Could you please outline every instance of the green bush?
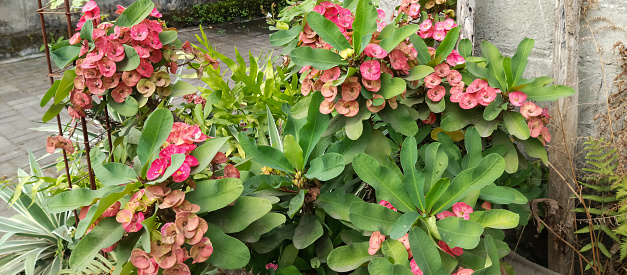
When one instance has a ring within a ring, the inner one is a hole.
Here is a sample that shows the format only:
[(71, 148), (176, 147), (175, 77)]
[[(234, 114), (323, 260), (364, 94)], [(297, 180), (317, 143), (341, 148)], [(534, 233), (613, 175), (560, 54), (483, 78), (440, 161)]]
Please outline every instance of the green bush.
[(287, 5), (287, 1), (273, 0), (225, 0), (204, 4), (198, 4), (187, 10), (185, 16), (175, 15), (172, 19), (176, 22), (188, 25), (194, 25), (206, 23), (222, 23), (232, 21), (238, 19), (250, 19), (262, 16), (264, 15), (264, 11), (269, 12), (278, 11)]

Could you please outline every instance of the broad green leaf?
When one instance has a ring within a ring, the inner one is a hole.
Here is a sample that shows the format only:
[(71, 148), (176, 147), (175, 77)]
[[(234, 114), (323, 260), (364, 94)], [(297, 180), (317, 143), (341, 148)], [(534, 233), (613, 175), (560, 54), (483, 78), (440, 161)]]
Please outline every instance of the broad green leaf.
[(504, 123), (509, 133), (514, 136), (522, 140), (527, 140), (530, 136), (530, 131), (526, 121), (524, 117), (520, 113), (512, 111), (504, 111), (503, 114)]
[(526, 140), (522, 140), (516, 139), (523, 145), (524, 149), (524, 150), (528, 155), (532, 157), (541, 159), (544, 164), (548, 164), (548, 158), (546, 150), (543, 144), (536, 138), (530, 138)]
[(486, 255), (480, 258), (486, 258), (485, 264), (483, 269), (478, 269), (475, 273), (486, 275), (497, 275), (501, 274), (501, 270), (500, 265), (498, 251), (496, 246), (495, 241), (492, 236), (489, 235), (484, 238), (484, 243)]
[(58, 90), (61, 80), (55, 80), (44, 96), (40, 102), (40, 107), (43, 108), (52, 98), (56, 93), (57, 89)]
[(501, 96), (497, 96), (495, 100), (488, 105), (485, 109), (483, 113), (483, 118), (487, 121), (491, 121), (497, 118), (499, 114), (503, 111), (503, 100)]
[(439, 275), (446, 275), (441, 259), (438, 253), (438, 249), (432, 239), (419, 227), (414, 227), (409, 233), (409, 241), (414, 260), (424, 273), (424, 274)]
[(271, 45), (276, 47), (283, 46), (289, 43), (298, 37), (298, 36), (302, 30), (302, 26), (298, 25), (300, 26), (295, 26), (288, 30), (283, 30), (275, 32), (270, 35), (270, 43)]
[(425, 179), (425, 189), (429, 190), (432, 185), (438, 180), (439, 180), (444, 172), (448, 166), (448, 157), (444, 151), (439, 148), (441, 144), (439, 143), (432, 143), (427, 146), (425, 153), (425, 158), (424, 160), (425, 166), (422, 172)]
[(116, 70), (119, 71), (131, 71), (135, 69), (139, 66), (140, 62), (140, 58), (135, 49), (129, 45), (123, 44), (125, 55), (124, 59), (121, 61), (116, 63)]
[(310, 164), (310, 167), (305, 175), (307, 178), (311, 179), (315, 178), (321, 181), (327, 181), (332, 179), (338, 176), (344, 169), (345, 165), (343, 156), (337, 153), (326, 153), (312, 160)]
[[(171, 157), (170, 166), (166, 168), (163, 175), (157, 180), (154, 182), (159, 183), (168, 180), (170, 176), (174, 174), (182, 165), (184, 162), (186, 157), (185, 154), (172, 154)], [(196, 105), (199, 106), (201, 105)]]
[[(415, 34), (419, 31), (420, 27), (416, 24), (410, 24), (396, 29), (387, 37), (382, 40), (379, 45), (388, 53), (392, 51), (399, 44), (410, 36), (410, 35)], [(373, 21), (373, 18), (369, 19)]]
[(410, 116), (409, 111), (411, 108), (401, 104), (396, 109), (386, 108), (381, 111), (377, 113), (381, 119), (385, 122), (390, 124), (394, 130), (406, 136), (414, 136), (418, 131), (418, 126), (415, 119)]
[(301, 66), (311, 66), (319, 70), (327, 70), (340, 65), (346, 65), (349, 63), (345, 60), (342, 60), (341, 56), (329, 50), (323, 49), (313, 49), (309, 47), (298, 47), (291, 51), (290, 54), (291, 59), (296, 65)]
[(512, 68), (513, 82), (512, 87), (520, 84), (523, 75), (528, 63), (528, 57), (530, 54), (535, 43), (535, 40), (526, 38), (519, 43), (516, 54), (512, 58)]
[(430, 111), (434, 113), (441, 113), (445, 110), (446, 106), (446, 101), (445, 99), (439, 100), (441, 101), (436, 102), (427, 97), (425, 100)]
[(74, 80), (77, 76), (74, 70), (68, 70), (64, 71), (63, 76), (59, 84), (58, 85), (58, 89), (56, 90), (54, 104), (59, 104), (68, 97), (68, 96), (70, 92), (74, 87)]
[(178, 36), (178, 35), (177, 31), (173, 30), (167, 30), (160, 33), (159, 34), (159, 39), (162, 44), (162, 45), (166, 45), (170, 44), (176, 40)]
[(115, 26), (124, 27), (130, 27), (138, 24), (149, 15), (152, 11), (154, 7), (154, 3), (150, 0), (140, 0), (135, 2), (126, 8), (122, 14), (117, 18), (115, 22)]
[(319, 35), (322, 40), (330, 45), (339, 52), (345, 49), (350, 48), (350, 44), (346, 38), (341, 32), (337, 25), (320, 14), (316, 12), (310, 12), (306, 14), (307, 23), (314, 32)]
[(368, 270), (370, 274), (375, 275), (382, 275), (393, 274), (398, 275), (413, 275), (412, 271), (408, 268), (402, 265), (390, 263), (387, 259), (377, 257), (377, 258), (372, 259), (368, 266)]
[(482, 41), (481, 45), (483, 56), (488, 60), (488, 64), (486, 68), (488, 69), (488, 81), (491, 87), (498, 88), (506, 92), (508, 87), (504, 71), (503, 62), (503, 57), (499, 51), (494, 45), (487, 41)]
[(109, 101), (108, 104), (111, 108), (121, 115), (127, 117), (131, 117), (136, 115), (139, 110), (139, 104), (136, 99), (132, 96), (128, 96), (123, 103), (119, 103), (114, 100)]
[(337, 272), (348, 272), (354, 270), (363, 264), (373, 259), (375, 256), (368, 254), (369, 242), (361, 242), (359, 243), (353, 243), (348, 245), (340, 246), (335, 249), (328, 255), (327, 259), (327, 263), (329, 268)]
[(365, 124), (369, 122), (362, 122), (365, 126), (361, 135), (357, 140), (353, 140), (349, 138), (346, 138), (333, 144), (327, 149), (326, 153), (338, 153), (342, 155), (344, 159), (344, 163), (348, 165), (348, 164), (352, 163), (354, 157), (358, 154), (363, 153), (366, 149), (370, 141), (372, 134), (372, 128)]
[(145, 125), (137, 147), (137, 154), (142, 164), (147, 165), (149, 160), (152, 158), (153, 154), (157, 152), (161, 146), (167, 139), (171, 131), (174, 121), (171, 112), (167, 109), (159, 108), (152, 113), (146, 120), (144, 124)]
[(437, 64), (438, 64), (444, 61), (451, 53), (454, 50), (460, 35), (459, 27), (455, 27), (448, 32), (444, 39), (437, 48), (435, 53)]
[(192, 151), (191, 156), (193, 156), (199, 161), (199, 165), (192, 168), (191, 171), (192, 174), (201, 172), (209, 165), (215, 156), (226, 142), (231, 138), (229, 137), (217, 137), (215, 138), (207, 139), (204, 143)]
[(428, 47), (422, 38), (415, 34), (411, 34), (409, 38), (417, 52), (417, 59), (419, 62), (419, 64), (425, 65), (431, 61), (431, 57), (428, 50)]
[(382, 96), (386, 99), (389, 99), (402, 93), (406, 90), (407, 86), (406, 81), (401, 78), (393, 78), (390, 74), (386, 73), (381, 73), (381, 86), (380, 91), (377, 93)]
[(555, 101), (561, 98), (567, 97), (572, 95), (576, 92), (573, 88), (561, 85), (549, 85), (539, 88), (526, 90), (525, 93), (528, 95), (527, 100), (542, 101)]
[(510, 57), (504, 57), (503, 61), (503, 65), (504, 71), (506, 78), (506, 83), (509, 85), (507, 86), (512, 86), (513, 84), (512, 65), (512, 61)]
[(409, 74), (403, 77), (405, 79), (409, 81), (421, 80), (423, 79), (434, 72), (434, 69), (430, 66), (423, 65), (419, 65), (410, 70)]
[(213, 248), (213, 252), (207, 261), (210, 264), (223, 269), (238, 269), (244, 267), (250, 261), (250, 255), (249, 248), (242, 242), (232, 237), (225, 234), (218, 226), (208, 223), (208, 229), (205, 234), (211, 241)]
[(93, 42), (92, 36), (93, 34), (93, 20), (86, 20), (81, 28), (80, 33), (80, 38), (87, 40), (90, 42)]
[(381, 246), (381, 250), (385, 257), (393, 260), (395, 264), (406, 266), (409, 266), (408, 252), (404, 245), (399, 241), (395, 239), (391, 238), (383, 242)]
[(525, 196), (517, 190), (513, 188), (504, 186), (487, 186), (482, 188), (479, 196), (482, 200), (487, 201), (494, 203), (501, 204), (526, 204), (527, 200)]
[(267, 214), (271, 210), (272, 206), (270, 201), (266, 199), (254, 197), (239, 197), (235, 202), (233, 206), (229, 206), (210, 213), (206, 216), (206, 220), (212, 221), (216, 225), (222, 229), (225, 233), (235, 233), (243, 230), (252, 223)]
[[(138, 187), (143, 184), (140, 182), (129, 183), (129, 184), (125, 185), (123, 190), (115, 189), (111, 192), (107, 193), (103, 198), (99, 200), (97, 206), (92, 206), (92, 208), (96, 208), (95, 212), (93, 212), (93, 216), (89, 219), (86, 218), (82, 220), (89, 221), (88, 226), (90, 226), (95, 223), (98, 218), (100, 218), (103, 213), (110, 207), (114, 204), (119, 201), (124, 197), (137, 190)], [(83, 234), (83, 232), (79, 232), (77, 233)]]
[(342, 189), (337, 189), (332, 192), (323, 193), (319, 195), (314, 203), (316, 206), (322, 209), (330, 216), (335, 219), (347, 221), (350, 221), (349, 216), (349, 208), (352, 203), (362, 201), (359, 197), (349, 193), (345, 193)]
[(404, 174), (404, 179), (403, 183), (412, 203), (423, 212), (425, 211), (426, 207), (424, 193), (424, 176), (418, 172), (415, 166), (418, 158), (417, 142), (414, 136), (408, 136), (404, 141), (401, 148), (400, 160)]
[(187, 193), (186, 198), (189, 202), (200, 206), (200, 213), (211, 212), (225, 207), (234, 201), (239, 197), (243, 190), (242, 182), (238, 179), (234, 178), (222, 178), (224, 179), (212, 180), (207, 180), (196, 182), (196, 189), (192, 192)]
[(97, 226), (79, 241), (74, 249), (73, 249), (69, 259), (69, 264), (73, 271), (78, 272), (84, 271), (93, 260), (101, 249), (111, 246), (121, 239), (125, 232), (121, 224), (116, 221), (112, 216), (111, 218), (106, 218), (99, 222)]
[(377, 28), (376, 24), (376, 20), (371, 20), (379, 16), (376, 10), (374, 5), (370, 4), (368, 0), (358, 0), (357, 5), (355, 11), (355, 18), (352, 25), (353, 31), (353, 48), (357, 57), (365, 47), (368, 41), (362, 41), (362, 38), (367, 37), (367, 35), (375, 32)]
[(436, 222), (438, 229), (438, 231), (443, 240), (451, 247), (459, 247), (465, 249), (474, 249), (479, 243), (481, 234), (482, 234), (484, 230), (480, 223), (456, 217), (449, 217)]
[(284, 139), (284, 153), (292, 167), (301, 172), (304, 168), (303, 150), (298, 144), (292, 135), (287, 135)]
[(244, 132), (240, 132), (238, 140), (247, 157), (252, 157), (253, 160), (261, 165), (276, 169), (290, 173), (294, 173), (294, 169), (291, 165), (288, 160), (282, 152), (275, 148), (267, 146), (258, 146), (249, 139)]
[(96, 177), (103, 185), (108, 186), (114, 186), (128, 183), (129, 182), (138, 180), (138, 176), (132, 168), (125, 164), (119, 163), (108, 163), (102, 164), (98, 163), (94, 163), (93, 167), (94, 173)]
[(472, 50), (473, 46), (471, 41), (468, 39), (463, 39), (459, 41), (458, 50), (459, 54), (466, 59), (472, 56)]
[(427, 193), (425, 200), (426, 206), (426, 211), (430, 211), (433, 206), (440, 198), (448, 188), (450, 184), (450, 180), (447, 178), (442, 178), (444, 179), (440, 179), (433, 184)]
[(299, 132), (299, 144), (303, 151), (305, 164), (307, 163), (314, 148), (322, 137), (329, 124), (329, 115), (323, 114), (319, 112), (319, 107), (324, 98), (321, 93), (317, 92), (312, 95), (312, 99), (308, 111), (307, 123), (303, 126)]
[(469, 127), (465, 133), (465, 148), (468, 154), (464, 158), (463, 162), (466, 162), (466, 165), (462, 164), (464, 168), (469, 168), (474, 167), (479, 164), (482, 157), (482, 150), (483, 152), (481, 136), (475, 127)]
[(307, 214), (302, 217), (298, 225), (295, 230), (293, 239), (293, 243), (296, 248), (300, 250), (305, 248), (309, 246), (319, 238), (321, 237), (324, 232), (322, 226), (318, 220), (316, 215)]
[(415, 207), (412, 202), (399, 176), (391, 170), (380, 165), (376, 159), (366, 154), (360, 154), (355, 157), (353, 161), (353, 167), (358, 176), (364, 181), (372, 186), (376, 191), (377, 199), (389, 201), (394, 207), (403, 212), (415, 211)]
[(283, 144), (277, 128), (276, 123), (275, 121), (268, 105), (266, 105), (266, 111), (268, 122), (268, 131), (270, 139), (270, 146), (273, 147), (277, 148), (281, 151), (283, 152)]
[(519, 160), (518, 157), (518, 153), (512, 141), (508, 135), (503, 132), (499, 130), (494, 132), (492, 136), (492, 142), (493, 146), (504, 146), (507, 150), (506, 154), (503, 157), (505, 161), (505, 171), (510, 174), (515, 173), (518, 169)]
[(291, 199), (289, 203), (289, 207), (287, 213), (287, 215), (291, 218), (293, 218), (296, 213), (300, 210), (303, 205), (305, 196), (305, 192), (301, 189), (298, 194)]
[(469, 193), (473, 191), (478, 190), (492, 183), (503, 174), (505, 165), (503, 159), (500, 155), (493, 153), (483, 158), (477, 167), (471, 168), (464, 170), (455, 177), (446, 191), (435, 204), (433, 213), (435, 214), (444, 211), (463, 198)]
[(45, 201), (47, 209), (51, 213), (59, 213), (72, 210), (92, 204), (94, 200), (102, 197), (109, 192), (123, 191), (124, 187), (116, 186), (110, 186), (95, 190), (91, 190), (86, 188), (79, 188), (62, 192), (50, 197)]
[(470, 214), (470, 220), (480, 224), (483, 228), (510, 229), (516, 227), (519, 223), (519, 215), (513, 212), (503, 209), (494, 209), (487, 211), (476, 211)]
[(251, 243), (257, 242), (263, 234), (267, 233), (281, 225), (285, 223), (286, 219), (285, 215), (277, 213), (270, 212), (254, 222), (250, 225), (244, 230), (238, 233), (234, 234), (234, 237), (244, 242)]
[(402, 215), (399, 219), (395, 221), (390, 231), (390, 238), (395, 240), (403, 237), (411, 229), (413, 224), (418, 220), (421, 215), (417, 212), (407, 212)]
[(472, 123), (478, 118), (482, 118), (482, 112), (476, 108), (475, 109), (467, 110), (460, 108), (458, 104), (451, 103), (447, 105), (447, 106), (445, 111), (442, 116), (440, 127), (445, 131), (450, 132), (454, 132), (462, 129), (471, 123)]
[(384, 206), (378, 204), (363, 202), (353, 202), (349, 208), (349, 219), (354, 226), (365, 231), (379, 231), (384, 235), (389, 235), (392, 228), (396, 220), (401, 217), (401, 214)]
[(43, 116), (42, 119), (43, 122), (47, 122), (58, 115), (64, 108), (65, 106), (65, 104), (52, 104), (50, 107)]
[(252, 244), (252, 247), (254, 251), (260, 254), (264, 254), (269, 252), (275, 249), (278, 245), (282, 243), (282, 241), (287, 239), (291, 240), (293, 238), (295, 229), (297, 224), (288, 224), (279, 228), (274, 232), (263, 237), (258, 241)]
[(381, 163), (385, 162), (388, 158), (391, 153), (391, 148), (389, 140), (381, 131), (377, 130), (372, 130), (372, 137), (368, 146), (365, 151), (365, 153), (373, 157)]
[[(50, 56), (53, 61), (58, 68), (62, 69), (70, 64), (79, 57), (81, 47), (77, 46), (66, 46), (50, 51)], [(69, 71), (74, 71), (73, 69)]]

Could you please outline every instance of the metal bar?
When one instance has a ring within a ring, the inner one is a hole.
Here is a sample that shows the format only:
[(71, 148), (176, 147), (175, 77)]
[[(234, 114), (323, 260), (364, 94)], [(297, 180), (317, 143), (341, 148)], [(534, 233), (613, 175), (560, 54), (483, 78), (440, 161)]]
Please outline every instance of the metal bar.
[(68, 30), (68, 38), (70, 38), (73, 34), (72, 22), (71, 18), (71, 14), (70, 9), (69, 0), (64, 0), (65, 8), (66, 19)]
[(106, 126), (107, 134), (108, 135), (109, 147), (110, 161), (112, 162), (114, 161), (113, 156), (113, 146), (112, 144), (113, 142), (111, 134), (110, 118), (109, 118), (107, 105), (105, 105), (104, 110)]
[(87, 125), (85, 117), (81, 117), (81, 121), (83, 134), (83, 141), (87, 157), (88, 172), (90, 183), (90, 187), (92, 190), (96, 190), (95, 180), (94, 175), (92, 168), (90, 156), (90, 148), (88, 134), (87, 129)]

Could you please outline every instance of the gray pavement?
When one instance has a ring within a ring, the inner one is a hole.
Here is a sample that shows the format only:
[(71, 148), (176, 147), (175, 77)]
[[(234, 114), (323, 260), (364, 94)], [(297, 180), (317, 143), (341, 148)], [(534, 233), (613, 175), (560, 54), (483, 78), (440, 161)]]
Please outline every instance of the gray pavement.
[[(48, 106), (40, 109), (39, 102), (50, 86), (45, 56), (40, 54), (33, 56), (19, 59), (0, 61), (0, 181), (4, 175), (9, 178), (16, 176), (17, 168), (28, 169), (28, 150), (32, 151), (36, 158), (42, 158), (40, 162), (41, 166), (54, 163), (60, 154), (48, 155), (45, 149), (46, 137), (53, 133), (29, 130), (30, 128), (41, 127), (41, 119)], [(263, 19), (241, 23), (230, 23), (208, 26), (204, 29), (211, 44), (220, 52), (235, 60), (234, 45), (238, 50), (247, 61), (249, 51), (256, 56), (274, 49), (269, 43), (269, 31)], [(179, 37), (183, 42), (188, 40), (192, 43), (198, 44), (194, 34), (201, 35), (198, 27), (179, 30)], [(47, 174), (54, 176), (56, 168), (47, 169)], [(62, 121), (67, 123), (69, 119), (62, 110)], [(189, 82), (196, 85), (204, 85), (200, 81), (194, 80)], [(6, 206), (0, 204), (0, 215), (2, 215)], [(56, 126), (56, 120), (54, 119), (47, 124)], [(280, 50), (273, 52), (275, 56), (280, 54)]]

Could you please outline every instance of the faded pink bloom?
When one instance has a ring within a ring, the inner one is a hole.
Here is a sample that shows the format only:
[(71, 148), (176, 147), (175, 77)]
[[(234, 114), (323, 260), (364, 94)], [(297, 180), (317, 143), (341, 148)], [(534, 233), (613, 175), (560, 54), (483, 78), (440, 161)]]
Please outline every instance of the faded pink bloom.
[(341, 99), (335, 104), (335, 108), (337, 112), (347, 117), (352, 117), (356, 115), (359, 111), (359, 104), (357, 101), (353, 100), (349, 101), (342, 99)]
[(461, 108), (465, 109), (469, 109), (473, 108), (478, 105), (477, 99), (475, 96), (475, 94), (467, 93), (461, 93), (461, 95), (459, 103)]
[(528, 123), (528, 127), (530, 130), (530, 136), (536, 138), (540, 135), (543, 128), (545, 128), (541, 120), (536, 118), (532, 118)]
[(467, 269), (467, 268), (460, 267), (456, 273), (452, 273), (451, 275), (470, 275), (474, 273), (475, 272), (471, 269)]
[(449, 211), (445, 211), (443, 212), (442, 212), (436, 215), (436, 219), (437, 218), (440, 220), (444, 219), (448, 217), (455, 217), (455, 214)]
[(431, 89), (431, 88), (435, 88), (437, 86), (441, 83), (441, 78), (435, 73), (433, 73), (426, 77), (425, 76), (424, 83), (425, 87)]
[(476, 97), (478, 101), (479, 104), (483, 106), (488, 106), (491, 102), (495, 100), (497, 95), (496, 91), (492, 88), (488, 86), (488, 87), (477, 92)]
[(135, 86), (139, 81), (141, 79), (141, 75), (135, 70), (131, 71), (126, 71), (122, 73), (122, 78), (121, 76), (122, 81), (126, 86), (131, 87)]
[(179, 190), (172, 190), (164, 199), (163, 203), (159, 205), (159, 208), (162, 209), (173, 207), (175, 207), (181, 205), (185, 199), (185, 194), (183, 191)]
[(301, 93), (303, 96), (307, 96), (313, 89), (313, 81), (309, 79), (304, 79), (301, 86)]
[(117, 247), (118, 243), (117, 241), (116, 243), (109, 247), (101, 249), (103, 250), (101, 251), (107, 253), (111, 252)]
[(385, 236), (380, 233), (379, 231), (375, 231), (371, 236), (369, 242), (369, 246), (368, 253), (371, 255), (375, 255), (378, 250), (380, 249), (382, 244), (385, 239)]
[(145, 189), (144, 188), (146, 197), (150, 198), (151, 199), (161, 199), (171, 192), (170, 188), (158, 185), (149, 185)]
[(364, 86), (365, 89), (372, 92), (377, 92), (380, 90), (381, 86), (381, 80), (379, 79), (373, 81), (365, 78), (362, 78), (362, 82)]
[(391, 65), (393, 69), (398, 70), (409, 70), (408, 59), (402, 51), (395, 49), (390, 52), (389, 56)]
[(468, 93), (476, 93), (482, 90), (487, 87), (488, 87), (488, 82), (484, 80), (480, 79), (476, 79), (469, 85), (466, 91)]
[(469, 214), (473, 212), (473, 209), (467, 204), (463, 202), (458, 202), (454, 204), (453, 203), (452, 209), (454, 214), (458, 217), (460, 217), (466, 220), (469, 220)]
[(439, 102), (445, 96), (446, 92), (445, 88), (442, 86), (440, 85), (438, 85), (433, 88), (432, 88), (427, 91), (427, 97), (431, 100), (435, 102)]
[[(186, 251), (184, 249), (172, 247), (172, 249), (166, 253), (160, 256), (155, 256), (154, 258), (157, 264), (162, 268), (166, 270), (172, 268), (176, 265), (180, 264), (188, 258)], [(170, 270), (171, 272), (176, 270)]]
[(524, 102), (520, 109), (520, 113), (527, 119), (538, 116), (542, 114), (543, 110), (534, 103), (532, 102)]
[(428, 125), (432, 124), (436, 122), (436, 118), (435, 114), (431, 112), (428, 119), (424, 120), (422, 120), (422, 122)]
[(230, 178), (240, 178), (240, 173), (238, 169), (233, 165), (231, 164), (227, 164), (224, 168), (224, 176)]
[(125, 231), (130, 232), (137, 232), (141, 230), (142, 226), (141, 222), (144, 220), (144, 216), (142, 212), (134, 213), (127, 209), (123, 209), (118, 212), (116, 216), (116, 220), (122, 224)]
[(190, 256), (194, 259), (192, 263), (197, 263), (206, 261), (213, 252), (213, 247), (211, 242), (208, 237), (203, 237), (201, 240), (190, 249)]
[(171, 223), (166, 223), (161, 229), (161, 239), (162, 243), (177, 246), (182, 246), (185, 241), (185, 237), (183, 233), (179, 230), (175, 223), (169, 222)]
[(149, 180), (153, 180), (157, 178), (162, 175), (169, 164), (167, 160), (162, 158), (160, 158), (153, 161), (150, 168), (147, 172), (147, 179)]
[(491, 210), (492, 208), (490, 203), (486, 201), (483, 203), (482, 203), (481, 207), (487, 211)]
[(101, 214), (104, 217), (111, 217), (116, 216), (120, 209), (121, 205), (120, 201), (117, 201)]
[(360, 69), (361, 74), (363, 78), (374, 81), (375, 80), (379, 80), (379, 79), (381, 75), (381, 65), (379, 61), (377, 60), (369, 60), (361, 64)]
[(357, 81), (355, 77), (355, 82), (347, 82), (349, 81), (344, 82), (341, 86), (342, 94), (342, 98), (346, 100), (354, 100), (358, 98), (360, 94), (361, 90), (361, 86)]
[(379, 205), (385, 206), (387, 208), (391, 209), (395, 211), (399, 211), (394, 207), (393, 207), (391, 203), (385, 200), (381, 200), (379, 203)]
[(540, 133), (540, 138), (544, 145), (546, 145), (546, 143), (551, 141), (551, 136), (547, 127), (543, 127)]
[[(458, 75), (459, 73), (459, 78), (461, 82), (461, 74), (458, 72), (454, 70), (452, 71), (450, 70), (450, 66), (445, 63), (441, 63), (441, 64), (436, 65), (434, 69), (435, 70), (435, 74), (442, 78), (447, 77), (447, 81), (450, 73), (454, 72), (453, 71), (457, 72)], [(454, 84), (459, 83), (459, 81), (456, 82), (451, 84), (452, 85), (456, 85)]]
[(509, 93), (508, 98), (509, 96), (510, 103), (515, 106), (522, 106), (522, 104), (526, 101), (527, 97), (527, 95), (523, 92), (518, 91), (514, 91), (514, 92)]
[(265, 266), (267, 270), (272, 269), (274, 269), (276, 271), (278, 269), (278, 265), (273, 263), (269, 263)]
[(333, 67), (333, 68), (323, 71), (322, 75), (320, 77), (321, 80), (326, 83), (326, 82), (333, 81), (338, 79), (341, 73), (340, 68), (338, 67)]
[(388, 53), (381, 47), (377, 44), (371, 43), (365, 47), (364, 52), (366, 55), (370, 57), (382, 59), (386, 57)]
[(541, 119), (545, 125), (549, 124), (551, 117), (551, 115), (549, 113), (548, 108), (543, 108), (542, 111), (542, 115)]
[(415, 275), (423, 275), (423, 271), (418, 267), (417, 263), (416, 263), (414, 258), (412, 258), (410, 262), (411, 272)]
[(330, 101), (323, 100), (320, 106), (319, 111), (323, 114), (330, 114), (335, 108), (335, 104), (332, 102), (328, 102)]
[(325, 98), (326, 101), (332, 102), (334, 101), (336, 96), (337, 96), (337, 86), (330, 85), (332, 84), (330, 83), (325, 83), (321, 88), (321, 93)]
[(373, 94), (373, 98), (366, 101), (366, 105), (367, 109), (373, 113), (376, 113), (382, 110), (385, 106), (386, 104), (384, 99), (382, 103), (381, 105), (375, 106), (373, 104), (373, 100), (378, 99), (383, 99), (385, 98), (384, 97), (378, 94)]
[(146, 252), (139, 248), (135, 248), (132, 252), (131, 254), (130, 261), (136, 268), (141, 269), (149, 269), (151, 266), (151, 258)]

